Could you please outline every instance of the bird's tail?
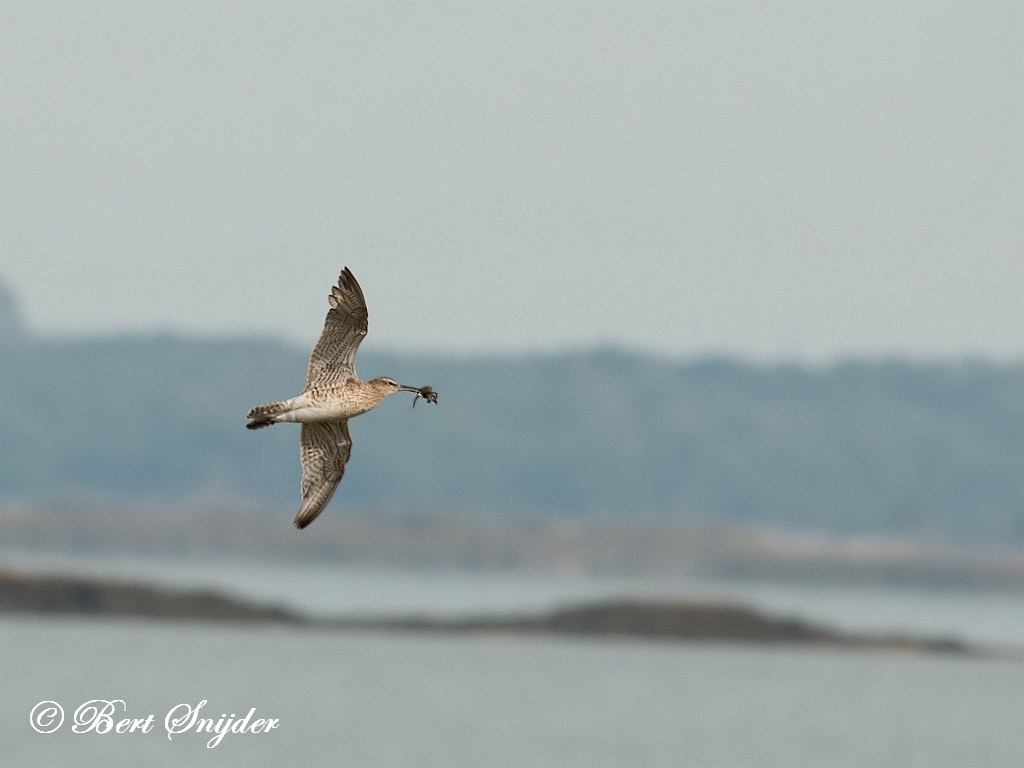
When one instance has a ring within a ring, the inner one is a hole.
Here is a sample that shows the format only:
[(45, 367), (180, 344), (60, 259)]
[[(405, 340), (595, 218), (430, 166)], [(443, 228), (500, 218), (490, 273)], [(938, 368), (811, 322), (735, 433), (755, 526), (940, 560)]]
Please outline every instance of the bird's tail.
[(254, 407), (248, 412), (247, 417), (251, 422), (245, 425), (247, 429), (253, 430), (272, 425), (276, 421), (275, 417), (290, 410), (291, 406), (290, 401), (280, 401)]

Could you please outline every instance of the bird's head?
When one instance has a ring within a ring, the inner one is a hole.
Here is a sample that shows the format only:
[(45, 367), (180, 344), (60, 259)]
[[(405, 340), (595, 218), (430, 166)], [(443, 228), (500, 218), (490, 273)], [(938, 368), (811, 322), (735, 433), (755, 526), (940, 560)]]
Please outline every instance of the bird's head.
[(385, 397), (396, 392), (403, 391), (418, 393), (420, 389), (400, 384), (390, 377), (378, 377), (369, 382), (373, 387)]

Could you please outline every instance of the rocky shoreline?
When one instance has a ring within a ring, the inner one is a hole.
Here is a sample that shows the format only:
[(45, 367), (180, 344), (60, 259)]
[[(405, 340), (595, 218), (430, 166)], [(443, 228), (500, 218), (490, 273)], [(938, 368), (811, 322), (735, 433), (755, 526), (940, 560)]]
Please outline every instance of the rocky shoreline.
[(746, 606), (726, 603), (667, 601), (616, 600), (569, 607), (534, 616), (490, 616), (453, 619), (426, 617), (370, 619), (341, 619), (325, 622), (326, 626), (348, 629), (510, 634), (534, 634), (545, 633), (576, 636), (605, 636), (670, 641), (719, 641), (777, 645), (786, 644), (826, 647), (864, 648), (954, 654), (976, 654), (981, 651), (957, 639), (857, 634), (837, 631), (798, 619), (773, 617)]
[(197, 620), (297, 624), (308, 623), (303, 615), (280, 608), (257, 605), (210, 590), (182, 590), (110, 579), (91, 578), (65, 575), (41, 575), (17, 574), (10, 571), (0, 571), (0, 614), (32, 614), (146, 618), (176, 620)]
[(973, 655), (983, 654), (981, 650), (956, 639), (870, 635), (842, 632), (794, 618), (777, 618), (740, 604), (684, 601), (615, 600), (564, 608), (536, 615), (447, 618), (424, 616), (318, 619), (279, 607), (259, 605), (211, 591), (179, 590), (117, 580), (58, 575), (29, 575), (0, 570), (0, 614), (85, 616), (103, 618), (136, 618), (181, 621), (204, 621), (301, 626), (315, 629), (396, 632), (532, 634), (629, 637), (673, 641), (725, 641), (761, 644), (786, 644)]

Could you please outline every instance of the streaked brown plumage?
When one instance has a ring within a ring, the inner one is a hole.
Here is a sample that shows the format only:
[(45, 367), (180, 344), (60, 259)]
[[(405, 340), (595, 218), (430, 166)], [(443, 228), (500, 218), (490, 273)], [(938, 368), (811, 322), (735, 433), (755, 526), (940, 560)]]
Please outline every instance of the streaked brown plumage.
[[(282, 422), (301, 422), (300, 453), (303, 475), (301, 491), (304, 501), (294, 521), (297, 528), (304, 528), (323, 511), (333, 495), (342, 477), (351, 452), (352, 442), (348, 429), (348, 419), (369, 411), (394, 392), (407, 391), (423, 395), (420, 389), (403, 385), (385, 376), (362, 382), (355, 371), (355, 354), (367, 332), (368, 316), (364, 295), (351, 271), (345, 267), (329, 297), (330, 309), (326, 316), (324, 329), (310, 357), (305, 390), (293, 399), (257, 406), (249, 411), (247, 429), (256, 429)], [(436, 402), (436, 393), (425, 387), (433, 396), (432, 402)]]

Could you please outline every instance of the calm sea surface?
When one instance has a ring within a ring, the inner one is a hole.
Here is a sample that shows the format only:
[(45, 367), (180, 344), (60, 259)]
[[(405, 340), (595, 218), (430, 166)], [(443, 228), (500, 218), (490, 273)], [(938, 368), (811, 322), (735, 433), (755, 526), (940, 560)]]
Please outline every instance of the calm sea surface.
[[(302, 630), (106, 621), (7, 618), (0, 621), (1, 761), (11, 766), (336, 766), (861, 766), (1018, 766), (1024, 763), (1024, 664), (1013, 662), (874, 653), (550, 638), (403, 636)], [(256, 707), (254, 718), (279, 718), (279, 728), (266, 734), (228, 734), (215, 749), (205, 747), (211, 734), (181, 733), (168, 740), (163, 717), (177, 704), (205, 701), (204, 715), (243, 714)], [(75, 734), (70, 731), (75, 708), (92, 699), (125, 700), (118, 717), (156, 717), (150, 733)], [(33, 706), (44, 699), (60, 702), (67, 714), (63, 727), (49, 736), (32, 731), (28, 718)]]
[[(1019, 659), (989, 660), (887, 653), (534, 637), (393, 635), (128, 621), (7, 617), (0, 621), (0, 760), (5, 765), (520, 766), (1024, 766), (1024, 664)], [(755, 584), (718, 584), (475, 573), (403, 572), (301, 565), (49, 557), (5, 552), (0, 566), (120, 576), (182, 586), (213, 586), (247, 597), (325, 614), (463, 613), (543, 609), (556, 605), (620, 595), (734, 597), (773, 612), (810, 618), (849, 629), (937, 633), (1000, 645), (1024, 645), (1024, 596), (1008, 594), (838, 589)], [(181, 733), (168, 740), (163, 718), (174, 705), (204, 701), (203, 717), (245, 716), (280, 719), (280, 727), (266, 734), (229, 734), (212, 750), (205, 746), (212, 734)], [(123, 699), (116, 718), (154, 718), (151, 733), (72, 734), (74, 710), (89, 699)], [(65, 708), (65, 725), (48, 736), (31, 730), (28, 713), (41, 700), (55, 700)]]

